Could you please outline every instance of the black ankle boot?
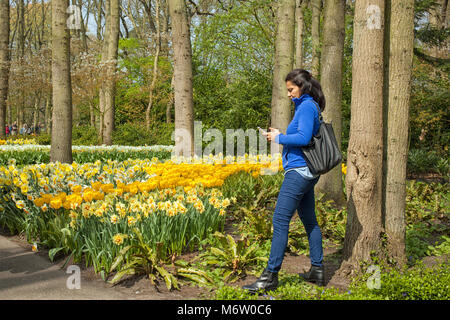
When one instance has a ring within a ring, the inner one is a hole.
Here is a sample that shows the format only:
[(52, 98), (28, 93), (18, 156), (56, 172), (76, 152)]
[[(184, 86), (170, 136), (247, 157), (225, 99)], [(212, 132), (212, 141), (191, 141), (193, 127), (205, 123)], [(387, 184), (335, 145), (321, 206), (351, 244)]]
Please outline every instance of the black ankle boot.
[(324, 274), (324, 266), (320, 267), (312, 265), (309, 271), (305, 273), (299, 273), (300, 278), (304, 279), (306, 281), (310, 282), (315, 283), (320, 286), (324, 286), (325, 285)]
[(265, 291), (271, 290), (275, 290), (277, 288), (278, 284), (278, 273), (273, 273), (269, 271), (265, 268), (264, 270), (259, 278), (253, 283), (252, 284), (243, 286), (243, 289), (248, 290), (253, 293), (255, 293), (259, 290), (261, 289)]

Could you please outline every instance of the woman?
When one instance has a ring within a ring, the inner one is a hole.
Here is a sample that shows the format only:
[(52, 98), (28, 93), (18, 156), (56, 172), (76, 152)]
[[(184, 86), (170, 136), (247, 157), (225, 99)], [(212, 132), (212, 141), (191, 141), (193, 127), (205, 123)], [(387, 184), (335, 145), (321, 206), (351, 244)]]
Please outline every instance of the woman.
[(325, 98), (322, 92), (320, 84), (314, 79), (308, 71), (301, 69), (294, 69), (285, 78), (289, 98), (295, 103), (295, 113), (293, 119), (287, 128), (286, 134), (281, 134), (278, 129), (270, 128), (270, 132), (264, 134), (267, 139), (283, 145), (282, 160), (285, 173), (283, 182), (278, 197), (273, 217), (273, 235), (269, 260), (267, 266), (260, 277), (254, 283), (242, 287), (252, 292), (260, 290), (274, 290), (278, 285), (278, 273), (281, 267), (288, 239), (289, 223), (296, 210), (307, 232), (310, 250), (311, 269), (306, 273), (298, 275), (307, 281), (314, 282), (319, 285), (324, 286), (324, 277), (322, 239), (321, 232), (316, 219), (315, 209), (314, 186), (320, 177), (310, 173), (300, 147), (309, 144), (313, 134), (317, 133), (320, 125), (319, 114), (319, 106), (322, 112), (325, 107)]

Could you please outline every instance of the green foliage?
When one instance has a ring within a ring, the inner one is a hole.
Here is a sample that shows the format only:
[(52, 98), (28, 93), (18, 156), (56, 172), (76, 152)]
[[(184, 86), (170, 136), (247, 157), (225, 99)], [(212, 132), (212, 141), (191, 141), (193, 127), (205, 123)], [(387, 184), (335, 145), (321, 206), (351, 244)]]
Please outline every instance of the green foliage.
[(411, 264), (424, 257), (431, 254), (435, 254), (446, 248), (445, 240), (442, 245), (435, 248), (431, 245), (432, 239), (437, 236), (443, 234), (448, 233), (448, 226), (450, 207), (450, 195), (446, 184), (433, 183), (429, 184), (422, 182), (412, 181), (408, 181), (406, 190), (407, 192), (405, 213), (406, 225), (406, 253), (410, 263)]
[(42, 145), (50, 145), (51, 143), (51, 134), (49, 134), (42, 132), (44, 133), (41, 133), (35, 137), (36, 141), (37, 144)]
[(8, 165), (12, 160), (18, 166), (35, 164), (40, 163), (49, 163), (50, 159), (50, 155), (48, 151), (28, 150), (23, 151), (5, 151), (0, 153), (0, 165)]
[(238, 287), (225, 286), (221, 286), (217, 291), (216, 290), (212, 299), (217, 300), (258, 300), (258, 294), (253, 294), (248, 291)]
[(231, 235), (227, 235), (217, 232), (214, 235), (216, 240), (212, 247), (198, 257), (207, 265), (213, 265), (222, 277), (224, 282), (233, 282), (246, 275), (246, 273), (249, 269), (253, 268), (258, 261), (267, 262), (267, 258), (259, 256), (258, 247), (259, 249), (259, 243), (255, 242), (251, 244), (249, 240), (246, 238), (235, 240)]
[(160, 250), (162, 243), (158, 243), (155, 251), (154, 249), (144, 241), (142, 234), (137, 228), (134, 228), (130, 240), (131, 244), (124, 247), (116, 258), (109, 272), (118, 271), (109, 282), (113, 284), (121, 280), (126, 275), (145, 274), (154, 286), (157, 279), (157, 275), (161, 276), (165, 282), (168, 290), (173, 289), (171, 288), (179, 289), (178, 282), (175, 276), (168, 271), (164, 266), (162, 262), (164, 255), (162, 250)]
[[(280, 274), (280, 283), (278, 288), (261, 297), (262, 299), (273, 300), (448, 300), (450, 297), (450, 266), (448, 262), (428, 268), (421, 264), (413, 268), (400, 271), (395, 269), (391, 270), (380, 270), (380, 285), (379, 289), (368, 286), (369, 277), (373, 277), (373, 273), (368, 272), (356, 278), (347, 290), (343, 291), (334, 287), (327, 287), (320, 290), (315, 286), (302, 281), (295, 275), (284, 275)], [(256, 295), (252, 295), (240, 288), (226, 286), (218, 289), (212, 299), (243, 300), (249, 300), (254, 299)]]
[(367, 285), (367, 279), (371, 274), (366, 274), (360, 279), (351, 284), (349, 298), (366, 299), (364, 298), (383, 300), (448, 300), (450, 296), (450, 266), (448, 262), (428, 268), (422, 264), (418, 264), (413, 268), (401, 271), (395, 269), (382, 271), (380, 275), (380, 289), (370, 289)]
[(89, 126), (74, 126), (72, 129), (72, 145), (98, 145), (98, 133), (95, 127)]
[(148, 132), (144, 124), (129, 123), (125, 123), (116, 127), (116, 129), (113, 134), (113, 144), (118, 145), (138, 146), (147, 145), (173, 145), (174, 143), (171, 138), (172, 133), (174, 129), (174, 125), (170, 123), (171, 124), (157, 124), (153, 123), (153, 125)]
[(435, 246), (428, 246), (427, 256), (428, 255), (441, 256), (450, 254), (450, 237), (443, 235), (441, 238), (442, 242), (441, 243), (437, 242), (436, 241)]
[(442, 157), (438, 155), (437, 151), (429, 151), (422, 149), (411, 149), (408, 154), (407, 167), (407, 171), (410, 173), (426, 173), (433, 172), (438, 173), (444, 176), (448, 176), (450, 172), (450, 165), (447, 158)]
[(340, 208), (336, 206), (332, 200), (324, 201), (323, 198), (324, 194), (317, 194), (316, 197), (316, 206), (315, 204), (317, 220), (322, 232), (322, 236), (336, 243), (343, 243), (344, 238), (347, 220), (347, 209), (344, 207)]

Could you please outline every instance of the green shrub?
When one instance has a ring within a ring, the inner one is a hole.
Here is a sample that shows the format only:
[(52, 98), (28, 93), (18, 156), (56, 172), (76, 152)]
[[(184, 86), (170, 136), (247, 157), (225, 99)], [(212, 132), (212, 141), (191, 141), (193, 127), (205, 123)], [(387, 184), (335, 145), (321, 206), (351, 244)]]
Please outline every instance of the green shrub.
[(397, 270), (385, 271), (381, 273), (381, 284), (380, 289), (369, 289), (365, 281), (360, 281), (355, 285), (351, 286), (350, 291), (354, 291), (354, 295), (366, 296), (383, 300), (448, 300), (450, 297), (450, 264), (446, 263), (445, 263), (428, 268), (421, 264), (416, 265), (415, 267), (402, 272)]
[(154, 124), (148, 132), (144, 124), (140, 124), (130, 123), (126, 123), (116, 127), (113, 133), (113, 144), (118, 145), (138, 146), (149, 145), (173, 145), (174, 143), (171, 138), (172, 133), (175, 125), (171, 124), (162, 123)]
[(407, 169), (408, 173), (422, 173), (431, 172), (438, 173), (444, 175), (449, 175), (450, 166), (448, 160), (438, 155), (436, 151), (429, 151), (422, 149), (410, 149), (408, 156), (407, 165)]
[(50, 145), (51, 143), (51, 134), (43, 133), (41, 133), (35, 137), (36, 139), (36, 143), (40, 145)]
[(96, 128), (91, 126), (74, 126), (72, 130), (72, 145), (97, 145), (98, 143), (98, 133)]

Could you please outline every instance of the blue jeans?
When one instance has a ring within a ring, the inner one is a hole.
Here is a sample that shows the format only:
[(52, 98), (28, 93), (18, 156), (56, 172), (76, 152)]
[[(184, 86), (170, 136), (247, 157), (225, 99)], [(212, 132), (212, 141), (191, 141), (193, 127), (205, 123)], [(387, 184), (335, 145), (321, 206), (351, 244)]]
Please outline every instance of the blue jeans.
[(315, 214), (315, 209), (314, 186), (320, 178), (306, 179), (302, 175), (295, 171), (288, 171), (285, 175), (278, 197), (273, 217), (273, 235), (270, 255), (267, 268), (269, 272), (279, 272), (283, 259), (288, 240), (289, 226), (292, 217), (297, 209), (300, 218), (305, 228), (308, 238), (309, 243), (311, 264), (317, 266), (322, 266), (323, 255), (322, 242), (322, 235)]

